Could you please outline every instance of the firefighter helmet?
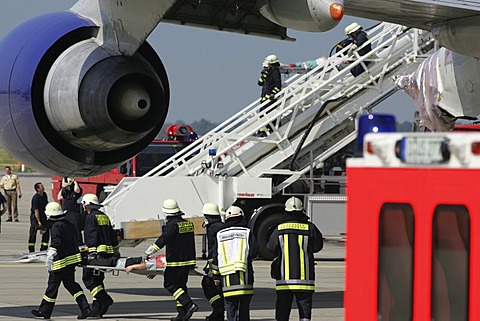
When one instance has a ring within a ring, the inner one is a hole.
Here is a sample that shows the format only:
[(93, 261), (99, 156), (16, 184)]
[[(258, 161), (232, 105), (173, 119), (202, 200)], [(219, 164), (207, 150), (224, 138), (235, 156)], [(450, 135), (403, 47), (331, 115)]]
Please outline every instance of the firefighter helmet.
[(174, 214), (179, 213), (181, 212), (179, 207), (177, 201), (173, 199), (166, 199), (163, 204), (162, 209), (162, 211), (166, 214)]
[(361, 25), (356, 22), (353, 22), (345, 28), (345, 34), (348, 35), (361, 29), (362, 28)]
[(66, 187), (72, 185), (74, 181), (72, 178), (68, 177), (64, 177), (62, 181), (62, 187)]
[(215, 216), (220, 216), (220, 213), (218, 205), (214, 203), (205, 203), (203, 206), (202, 212), (204, 215)]
[(303, 209), (303, 204), (301, 200), (299, 198), (295, 197), (292, 197), (288, 199), (285, 204), (285, 209), (287, 212), (298, 211), (302, 211)]
[(268, 64), (272, 64), (280, 62), (279, 61), (279, 60), (277, 56), (273, 54), (269, 55), (265, 58), (265, 60)]
[(46, 216), (48, 220), (57, 220), (62, 219), (66, 215), (66, 211), (62, 210), (61, 205), (56, 202), (50, 202), (46, 205), (45, 212)]
[(244, 217), (244, 213), (243, 210), (239, 207), (235, 206), (231, 206), (227, 209), (226, 214), (226, 218), (224, 219), (227, 219), (240, 216)]
[(97, 208), (101, 207), (98, 198), (95, 194), (86, 194), (81, 197), (81, 204), (88, 208)]

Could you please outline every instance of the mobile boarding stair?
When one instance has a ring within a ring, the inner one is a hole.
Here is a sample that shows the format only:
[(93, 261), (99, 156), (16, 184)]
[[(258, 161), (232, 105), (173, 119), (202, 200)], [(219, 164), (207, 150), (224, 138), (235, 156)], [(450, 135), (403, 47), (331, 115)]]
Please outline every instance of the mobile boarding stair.
[[(186, 215), (201, 215), (200, 211), (204, 202), (216, 202), (222, 207), (228, 206), (237, 198), (269, 198), (294, 182), (309, 171), (311, 165), (323, 161), (356, 138), (355, 121), (357, 113), (368, 112), (396, 92), (393, 76), (412, 72), (422, 60), (436, 49), (434, 41), (428, 32), (388, 23), (382, 23), (368, 31), (373, 49), (368, 56), (359, 56), (355, 49), (349, 56), (348, 47), (331, 57), (321, 65), (305, 74), (290, 76), (281, 93), (281, 97), (273, 104), (262, 110), (263, 105), (257, 100), (145, 175), (140, 178), (125, 178), (113, 191), (104, 202), (106, 212), (110, 217), (116, 228), (125, 227), (126, 222), (161, 219), (161, 204), (165, 198), (175, 198)], [(371, 62), (365, 72), (356, 78), (351, 75), (350, 70), (361, 63), (364, 67), (367, 60)], [(262, 128), (269, 128), (273, 131), (264, 139), (255, 135)], [(343, 69), (338, 67), (346, 61), (350, 62)]]

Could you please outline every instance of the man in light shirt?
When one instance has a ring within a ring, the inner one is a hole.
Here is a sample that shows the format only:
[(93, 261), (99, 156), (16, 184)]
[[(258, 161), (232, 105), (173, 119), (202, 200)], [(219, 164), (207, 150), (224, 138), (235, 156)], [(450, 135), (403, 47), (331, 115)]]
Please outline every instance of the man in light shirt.
[[(21, 199), (22, 195), (19, 180), (17, 175), (11, 173), (11, 166), (5, 166), (5, 174), (0, 181), (0, 188), (4, 189), (6, 200), (7, 198), (7, 205), (8, 217), (7, 222), (11, 222), (12, 218), (17, 222), (19, 222), (18, 216), (17, 197)], [(12, 216), (13, 212), (13, 217)]]

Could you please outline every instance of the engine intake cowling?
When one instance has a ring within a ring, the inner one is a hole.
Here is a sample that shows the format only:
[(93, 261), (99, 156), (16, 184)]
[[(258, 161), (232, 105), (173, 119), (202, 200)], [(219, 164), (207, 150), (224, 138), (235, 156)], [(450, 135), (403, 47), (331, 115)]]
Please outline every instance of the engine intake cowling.
[(260, 0), (260, 11), (262, 15), (271, 21), (284, 27), (302, 31), (317, 32), (328, 31), (337, 25), (343, 17), (344, 8), (343, 7), (343, 0), (302, 0), (298, 1), (284, 0)]
[(144, 43), (133, 56), (125, 56), (106, 50), (93, 40), (99, 29), (91, 22), (71, 12), (59, 12), (38, 17), (26, 22), (15, 29), (0, 42), (0, 136), (5, 147), (18, 159), (30, 166), (42, 171), (64, 176), (91, 176), (110, 170), (144, 149), (156, 136), (165, 120), (169, 102), (169, 88), (166, 73), (161, 60), (148, 43)]

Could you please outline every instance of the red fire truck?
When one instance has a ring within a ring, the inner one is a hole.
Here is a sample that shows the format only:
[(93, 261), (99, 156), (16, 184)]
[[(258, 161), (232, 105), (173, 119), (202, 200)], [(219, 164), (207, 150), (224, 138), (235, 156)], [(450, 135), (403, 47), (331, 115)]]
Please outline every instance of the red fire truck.
[(347, 163), (347, 223), (345, 321), (394, 321), (401, 320), (430, 321), (454, 321), (480, 320), (480, 202), (480, 133), (391, 133), (387, 134), (370, 134), (365, 137), (362, 157), (349, 159)]
[[(82, 188), (84, 194), (89, 193), (97, 194), (101, 202), (106, 196), (104, 189), (107, 186), (112, 186), (117, 185), (125, 176), (133, 177), (142, 176), (149, 171), (176, 153), (195, 140), (198, 136), (190, 125), (175, 124), (167, 127), (164, 139), (155, 140), (144, 150), (137, 155), (120, 166), (106, 173), (95, 176), (83, 178), (75, 178)], [(63, 177), (57, 176), (52, 176), (52, 189), (53, 199), (57, 199), (58, 193), (61, 188), (61, 184)]]

